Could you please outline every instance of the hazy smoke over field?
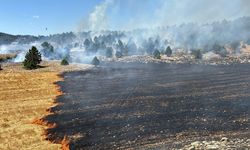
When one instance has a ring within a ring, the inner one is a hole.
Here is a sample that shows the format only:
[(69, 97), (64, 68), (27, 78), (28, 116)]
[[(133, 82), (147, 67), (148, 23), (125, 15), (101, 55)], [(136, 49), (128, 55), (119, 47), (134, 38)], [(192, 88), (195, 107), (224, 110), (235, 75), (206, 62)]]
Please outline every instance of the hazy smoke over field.
[(170, 25), (179, 25), (183, 23), (210, 23), (214, 21), (220, 21), (224, 19), (229, 20), (235, 19), (239, 17), (248, 16), (250, 12), (250, 4), (249, 0), (230, 0), (232, 1), (224, 0), (199, 0), (195, 1), (191, 0), (153, 0), (155, 1), (147, 0), (125, 0), (127, 1), (119, 0), (105, 0), (96, 6), (94, 10), (90, 14), (88, 19), (84, 21), (86, 25), (81, 27), (84, 31), (91, 30), (91, 31), (107, 29), (108, 30), (128, 30), (144, 28), (160, 27), (164, 27)]
[(229, 53), (239, 53), (241, 48), (246, 46), (244, 43), (250, 44), (250, 0), (195, 0), (135, 0), (104, 0), (94, 7), (92, 11), (88, 14), (87, 18), (83, 19), (77, 27), (77, 31), (73, 33), (74, 32), (53, 35), (45, 37), (38, 37), (30, 42), (19, 44), (19, 41), (9, 44), (2, 45), (0, 40), (0, 53), (5, 53), (13, 51), (18, 52), (18, 57), (16, 61), (22, 60), (26, 51), (33, 45), (37, 46), (42, 52), (44, 49), (41, 45), (45, 40), (52, 44), (54, 48), (54, 52), (49, 55), (45, 54), (44, 57), (48, 59), (60, 59), (67, 57), (73, 62), (89, 63), (94, 56), (106, 56), (107, 52), (111, 52), (110, 57), (133, 55), (152, 55), (155, 50), (162, 52), (169, 46), (173, 49), (173, 53), (180, 50), (189, 53), (194, 50), (201, 49), (206, 57), (215, 57), (224, 56)]

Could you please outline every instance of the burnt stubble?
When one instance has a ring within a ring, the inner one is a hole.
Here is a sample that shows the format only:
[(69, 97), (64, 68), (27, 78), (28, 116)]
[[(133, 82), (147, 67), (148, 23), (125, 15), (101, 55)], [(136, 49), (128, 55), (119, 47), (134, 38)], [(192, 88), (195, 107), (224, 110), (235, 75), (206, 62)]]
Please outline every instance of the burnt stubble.
[[(56, 123), (56, 126), (47, 130), (47, 138), (51, 141), (60, 142), (65, 136), (69, 141), (70, 149), (109, 149), (146, 148), (145, 145), (149, 145), (170, 140), (170, 144), (165, 147), (170, 148), (181, 146), (173, 144), (177, 139), (191, 139), (194, 137), (209, 137), (216, 134), (249, 133), (250, 119), (250, 64), (244, 64), (220, 65), (168, 64), (138, 64), (134, 63), (126, 64), (114, 64), (110, 63), (98, 68), (86, 71), (63, 73), (64, 81), (58, 83), (65, 94), (57, 98), (58, 106), (51, 108), (50, 111), (54, 113), (45, 117), (44, 120), (51, 124)], [(250, 137), (250, 134), (243, 135)]]

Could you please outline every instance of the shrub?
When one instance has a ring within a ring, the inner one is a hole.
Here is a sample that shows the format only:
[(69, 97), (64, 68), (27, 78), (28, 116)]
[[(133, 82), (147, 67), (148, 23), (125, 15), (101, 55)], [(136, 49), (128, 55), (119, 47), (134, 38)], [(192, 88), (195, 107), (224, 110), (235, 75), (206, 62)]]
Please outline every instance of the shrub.
[(47, 42), (44, 42), (41, 44), (42, 48), (43, 48), (41, 52), (43, 52), (41, 53), (45, 55), (44, 56), (48, 57), (52, 55), (54, 52), (54, 48), (51, 44)]
[(96, 57), (94, 57), (92, 61), (92, 65), (97, 66), (101, 63), (100, 62), (98, 58)]
[(117, 58), (121, 58), (122, 57), (122, 53), (120, 51), (116, 51), (116, 54), (115, 54)]
[(165, 52), (165, 53), (169, 58), (172, 54), (172, 48), (171, 50), (170, 46), (168, 46)]
[(153, 54), (155, 59), (161, 59), (161, 55), (159, 51), (157, 50), (155, 50)]
[(40, 52), (38, 51), (36, 47), (32, 46), (32, 48), (26, 53), (24, 62), (23, 63), (24, 67), (27, 69), (34, 69), (38, 68), (38, 63), (39, 65), (41, 61), (42, 61)]
[(0, 65), (0, 70), (2, 70), (1, 63)]
[(61, 65), (69, 65), (69, 63), (66, 57), (63, 59), (62, 58)]
[(106, 56), (107, 58), (111, 58), (113, 55), (113, 49), (110, 47), (108, 47), (106, 51)]

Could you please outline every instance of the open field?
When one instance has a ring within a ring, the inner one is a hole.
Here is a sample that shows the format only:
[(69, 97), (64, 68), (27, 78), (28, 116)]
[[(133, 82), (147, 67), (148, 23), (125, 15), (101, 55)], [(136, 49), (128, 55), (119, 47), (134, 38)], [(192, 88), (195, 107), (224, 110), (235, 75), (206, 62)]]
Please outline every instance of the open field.
[(138, 64), (132, 63), (116, 65), (109, 64), (100, 68), (86, 71), (80, 71), (65, 73), (62, 76), (65, 81), (57, 83), (65, 94), (57, 98), (58, 105), (49, 110), (54, 113), (43, 118), (43, 121), (51, 125), (57, 124), (53, 128), (47, 129), (47, 139), (59, 143), (63, 141), (68, 148), (73, 149), (167, 149), (181, 148), (190, 143), (197, 140), (220, 140), (224, 135), (231, 140), (241, 139), (244, 142), (234, 143), (232, 149), (250, 149), (249, 143), (250, 135), (249, 129), (250, 125), (250, 95), (249, 91), (250, 87), (250, 64), (214, 65), (179, 64)]
[(43, 68), (35, 70), (24, 70), (21, 65), (16, 63), (4, 64), (2, 66), (3, 70), (0, 72), (0, 150), (18, 150), (22, 149), (51, 150), (61, 149), (61, 144), (53, 144), (48, 141), (44, 140), (43, 134), (46, 127), (40, 125), (34, 124), (35, 121), (47, 114), (46, 109), (54, 105), (54, 100), (57, 96), (61, 94), (58, 89), (54, 82), (63, 80), (57, 75), (63, 71), (68, 71), (82, 69), (87, 67), (83, 65), (79, 67), (74, 65), (66, 66), (60, 66), (59, 62), (43, 62), (42, 64)]

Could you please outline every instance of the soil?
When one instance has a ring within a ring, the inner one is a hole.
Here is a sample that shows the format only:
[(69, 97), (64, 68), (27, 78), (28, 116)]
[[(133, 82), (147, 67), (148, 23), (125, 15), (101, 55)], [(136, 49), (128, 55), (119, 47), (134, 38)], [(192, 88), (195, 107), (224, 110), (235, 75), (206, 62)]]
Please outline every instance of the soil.
[[(104, 66), (90, 70), (70, 72), (61, 74), (65, 81), (57, 83), (64, 94), (56, 98), (57, 106), (50, 108), (51, 113), (42, 119), (46, 124), (55, 126), (46, 130), (47, 139), (56, 143), (67, 142), (66, 147), (70, 149), (178, 149), (185, 148), (185, 146), (195, 141), (199, 141), (220, 140), (223, 136), (232, 139), (241, 139), (244, 141), (249, 141), (250, 135), (249, 129), (250, 125), (250, 95), (249, 91), (250, 87), (250, 64), (213, 65), (191, 64), (150, 64), (127, 63), (115, 64), (111, 63)], [(238, 147), (242, 149), (248, 148), (239, 143)]]

